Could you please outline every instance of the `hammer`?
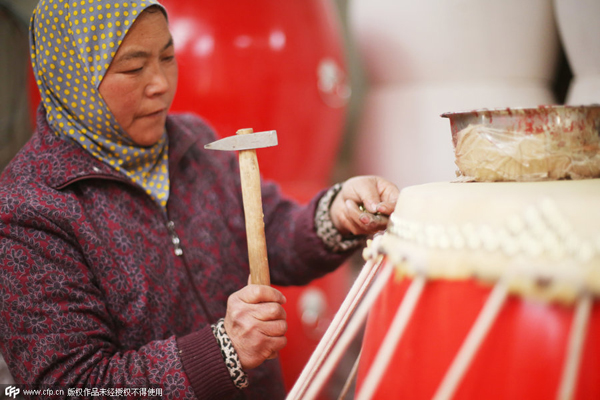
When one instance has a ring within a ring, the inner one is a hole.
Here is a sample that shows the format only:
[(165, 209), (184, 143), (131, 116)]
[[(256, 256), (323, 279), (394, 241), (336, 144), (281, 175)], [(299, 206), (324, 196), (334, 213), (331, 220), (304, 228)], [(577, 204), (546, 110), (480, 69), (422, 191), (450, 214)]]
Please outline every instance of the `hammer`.
[(235, 136), (231, 136), (215, 141), (204, 146), (206, 149), (232, 151), (239, 151), (239, 163), (244, 211), (247, 237), (249, 264), (252, 284), (270, 285), (269, 272), (262, 205), (260, 176), (256, 152), (256, 148), (272, 147), (278, 144), (276, 130), (253, 133), (253, 129), (239, 129)]

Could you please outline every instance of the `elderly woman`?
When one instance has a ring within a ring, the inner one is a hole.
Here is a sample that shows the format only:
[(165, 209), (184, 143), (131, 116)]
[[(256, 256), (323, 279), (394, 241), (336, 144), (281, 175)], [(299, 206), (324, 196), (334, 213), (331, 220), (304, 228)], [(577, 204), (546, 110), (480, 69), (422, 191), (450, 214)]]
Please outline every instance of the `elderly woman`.
[[(109, 395), (119, 389), (143, 388), (173, 399), (279, 399), (285, 395), (276, 353), (286, 345), (285, 297), (273, 287), (248, 284), (248, 262), (238, 168), (233, 154), (204, 151), (202, 146), (216, 138), (207, 125), (194, 115), (168, 115), (177, 82), (177, 64), (165, 9), (154, 1), (88, 0), (41, 0), (32, 18), (30, 39), (33, 66), (42, 98), (35, 135), (8, 166), (0, 180), (0, 348), (17, 383), (64, 389), (64, 395), (87, 396), (83, 389), (102, 389)], [(275, 183), (263, 183), (264, 212), (272, 282), (279, 285), (301, 285), (336, 268), (362, 241), (362, 237), (383, 228), (397, 198), (397, 187), (379, 177), (356, 177), (325, 191), (304, 207), (282, 198)]]

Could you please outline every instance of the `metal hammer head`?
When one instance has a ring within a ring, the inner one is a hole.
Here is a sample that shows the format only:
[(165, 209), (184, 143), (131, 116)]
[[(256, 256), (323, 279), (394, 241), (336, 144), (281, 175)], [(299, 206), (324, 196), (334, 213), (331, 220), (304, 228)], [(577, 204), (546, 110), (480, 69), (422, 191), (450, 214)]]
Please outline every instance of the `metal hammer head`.
[(205, 145), (204, 148), (214, 150), (236, 151), (253, 149), (276, 146), (278, 143), (277, 138), (277, 134), (275, 130), (261, 132), (240, 134), (224, 138)]

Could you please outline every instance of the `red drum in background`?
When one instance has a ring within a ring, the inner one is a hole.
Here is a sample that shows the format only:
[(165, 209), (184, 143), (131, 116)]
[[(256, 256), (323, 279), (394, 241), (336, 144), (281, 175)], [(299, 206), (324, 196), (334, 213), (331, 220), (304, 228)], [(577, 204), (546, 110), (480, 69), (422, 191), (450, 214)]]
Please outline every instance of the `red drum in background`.
[[(259, 162), (262, 175), (278, 182), (286, 194), (302, 202), (308, 201), (320, 190), (330, 185), (331, 173), (337, 158), (345, 122), (347, 104), (350, 94), (340, 22), (335, 4), (327, 0), (280, 1), (274, 0), (243, 0), (232, 2), (163, 0), (162, 4), (168, 9), (170, 29), (174, 37), (176, 53), (179, 65), (179, 85), (172, 111), (193, 111), (212, 125), (220, 136), (231, 136), (240, 128), (252, 128), (256, 131), (277, 130), (279, 142), (277, 147), (259, 150)], [(343, 268), (303, 288), (280, 288), (288, 300), (286, 307), (288, 315), (288, 345), (280, 354), (287, 388), (291, 388), (347, 292), (350, 282), (349, 268)]]
[[(563, 372), (575, 307), (530, 300), (508, 295), (454, 393), (453, 399), (556, 399)], [(381, 400), (412, 399), (432, 399), (490, 295), (491, 287), (472, 280), (463, 281), (433, 280), (426, 283), (384, 374), (371, 398)], [(357, 382), (357, 393), (360, 392), (389, 327), (412, 281), (408, 279), (391, 278), (372, 309), (367, 324)], [(597, 339), (600, 335), (600, 309), (594, 301), (586, 333), (574, 393), (574, 399), (598, 399), (600, 395), (600, 381), (597, 376), (600, 365), (600, 349)]]
[(330, 1), (308, 0), (297, 2), (284, 2), (272, 0), (244, 0), (233, 2), (203, 2), (166, 0), (162, 2), (169, 11), (169, 22), (175, 45), (180, 71), (178, 92), (171, 110), (176, 111), (192, 111), (204, 117), (222, 137), (233, 135), (239, 128), (252, 128), (256, 131), (276, 129), (280, 143), (276, 148), (260, 150), (260, 165), (262, 176), (279, 181), (285, 193), (302, 201), (308, 200), (320, 189), (329, 185), (330, 174), (336, 160), (345, 120), (349, 91), (340, 21), (334, 4)]
[(29, 109), (32, 129), (36, 128), (37, 122), (36, 123), (37, 110), (39, 105), (41, 101), (41, 96), (34, 76), (33, 69), (31, 63), (28, 63), (29, 79), (27, 83), (27, 87), (29, 99)]

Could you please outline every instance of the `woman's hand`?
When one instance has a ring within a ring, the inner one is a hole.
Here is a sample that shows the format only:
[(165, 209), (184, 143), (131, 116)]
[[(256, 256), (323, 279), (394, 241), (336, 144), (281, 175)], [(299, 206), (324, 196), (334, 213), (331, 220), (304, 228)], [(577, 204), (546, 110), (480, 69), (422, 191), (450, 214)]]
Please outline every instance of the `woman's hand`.
[(263, 285), (249, 285), (229, 296), (227, 304), (227, 310), (224, 322), (225, 329), (237, 353), (244, 370), (250, 370), (262, 364), (265, 360), (276, 358), (279, 352), (287, 343), (287, 338), (284, 336), (287, 330), (286, 313), (282, 305), (286, 300), (282, 293), (272, 287)]
[(343, 185), (341, 190), (335, 198), (330, 208), (330, 216), (337, 230), (343, 235), (366, 235), (373, 234), (386, 228), (388, 221), (388, 216), (393, 212), (399, 193), (398, 188), (390, 182), (377, 176), (359, 176), (347, 180)]

